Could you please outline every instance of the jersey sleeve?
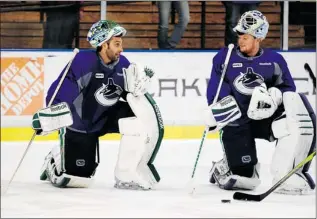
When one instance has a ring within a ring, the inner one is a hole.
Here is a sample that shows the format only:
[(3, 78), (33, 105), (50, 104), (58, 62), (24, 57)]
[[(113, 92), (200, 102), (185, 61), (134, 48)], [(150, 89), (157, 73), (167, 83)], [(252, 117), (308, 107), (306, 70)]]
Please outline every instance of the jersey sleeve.
[(275, 63), (274, 82), (273, 86), (281, 90), (282, 94), (283, 93), (287, 91), (291, 91), (295, 92), (296, 91), (296, 87), (293, 79), (290, 72), (287, 64), (285, 60), (282, 55), (278, 54), (277, 58), (277, 62)]
[[(60, 87), (52, 103), (52, 105), (62, 102), (67, 102), (68, 104), (72, 104), (75, 99), (78, 95), (79, 90), (78, 87), (76, 80), (74, 80), (72, 69), (70, 69)], [(62, 75), (65, 69), (64, 69), (57, 79), (53, 82), (48, 91), (46, 98), (46, 105), (48, 105), (62, 77)]]
[[(82, 52), (78, 54), (77, 55), (73, 61), (69, 70), (66, 74), (66, 76), (59, 89), (52, 103), (52, 104), (56, 104), (62, 102), (66, 102), (70, 105), (74, 103), (73, 102), (77, 97), (79, 94), (81, 89), (79, 87), (80, 78), (83, 78), (83, 72), (85, 72), (85, 70), (83, 70), (84, 66), (89, 65), (86, 60), (87, 60), (87, 54), (84, 53), (86, 52)], [(53, 95), (55, 91), (58, 87), (57, 87), (67, 67), (67, 65), (66, 65), (58, 77), (52, 84), (49, 89), (46, 98), (46, 104), (47, 106), (49, 102)]]
[(120, 55), (120, 63), (122, 67), (122, 68), (126, 68), (129, 67), (130, 63), (130, 62), (124, 55)]
[[(213, 64), (210, 79), (207, 88), (207, 99), (208, 105), (212, 104), (216, 94), (219, 84), (222, 72), (222, 67), (224, 63), (226, 52), (222, 49), (213, 59)], [(229, 84), (226, 80), (225, 77), (221, 86), (219, 94), (218, 99), (216, 102), (227, 96), (231, 94), (231, 89)]]

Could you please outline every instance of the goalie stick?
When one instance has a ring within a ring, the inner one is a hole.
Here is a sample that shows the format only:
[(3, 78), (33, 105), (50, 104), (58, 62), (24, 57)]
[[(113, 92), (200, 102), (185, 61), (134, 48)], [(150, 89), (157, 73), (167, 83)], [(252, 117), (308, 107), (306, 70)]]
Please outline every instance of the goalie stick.
[[(56, 95), (60, 88), (66, 76), (73, 61), (75, 57), (79, 51), (79, 49), (75, 48), (73, 51), (73, 53), (69, 62), (58, 84), (47, 106), (48, 107), (51, 105), (54, 100)], [(14, 171), (13, 174), (10, 179), (6, 189), (4, 192), (5, 195), (9, 188), (9, 187), (22, 163), (30, 147), (36, 136), (36, 131), (34, 131), (33, 135), (26, 148), (18, 165)]]
[(315, 151), (312, 153), (301, 162), (293, 169), (289, 172), (281, 179), (267, 191), (261, 194), (256, 195), (239, 192), (235, 192), (233, 195), (233, 199), (237, 200), (254, 201), (259, 202), (261, 201), (269, 195), (277, 188), (302, 167), (307, 163), (311, 161), (314, 157), (316, 155), (316, 151)]
[[(190, 194), (193, 194), (195, 190), (194, 179), (197, 166), (198, 162), (201, 152), (206, 136), (209, 130), (209, 128), (210, 127), (206, 126), (201, 139), (199, 149), (196, 158), (195, 162), (191, 176), (190, 183), (189, 182), (190, 188)], [(234, 45), (229, 43), (228, 50), (224, 63), (224, 66), (222, 72), (219, 84), (217, 88), (216, 94), (213, 100), (213, 104), (216, 103), (218, 98), (223, 81), (226, 73), (230, 57), (231, 57), (231, 53), (234, 47)]]

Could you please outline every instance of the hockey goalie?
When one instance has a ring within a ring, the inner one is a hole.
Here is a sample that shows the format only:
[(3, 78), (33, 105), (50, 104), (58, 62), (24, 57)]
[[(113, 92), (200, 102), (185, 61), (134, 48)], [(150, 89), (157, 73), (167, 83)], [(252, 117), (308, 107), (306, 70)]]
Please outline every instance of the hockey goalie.
[(115, 170), (115, 188), (143, 190), (149, 190), (160, 181), (160, 177), (153, 164), (156, 155), (158, 151), (163, 137), (164, 127), (159, 109), (154, 100), (147, 92), (149, 88), (151, 78), (154, 73), (151, 69), (129, 62), (127, 58), (121, 54), (123, 50), (122, 43), (126, 30), (115, 22), (108, 20), (102, 20), (92, 25), (88, 33), (87, 39), (95, 51), (80, 52), (75, 57), (60, 87), (59, 83), (63, 78), (63, 71), (49, 89), (47, 96), (47, 104), (53, 98), (53, 105), (39, 111), (33, 116), (33, 127), (37, 134), (45, 134), (59, 129), (59, 144), (50, 151), (45, 160), (40, 176), (40, 180), (47, 180), (56, 187), (88, 187), (92, 182), (99, 163), (99, 137), (109, 133), (121, 133), (121, 138), (117, 162)]
[[(269, 28), (269, 24), (264, 15), (258, 11), (248, 11), (242, 15), (237, 25), (234, 29), (238, 37), (238, 46), (233, 49), (223, 82), (220, 89), (219, 97), (214, 105), (212, 103), (216, 94), (228, 48), (221, 49), (214, 58), (210, 81), (207, 90), (207, 96), (209, 108), (207, 114), (206, 123), (210, 130), (220, 130), (220, 139), (223, 146), (224, 156), (220, 161), (214, 162), (210, 172), (210, 182), (217, 185), (222, 189), (228, 190), (239, 189), (253, 190), (261, 184), (260, 173), (260, 163), (258, 162), (255, 139), (264, 139), (271, 142), (275, 141), (276, 145), (270, 168), (274, 184), (278, 181), (316, 149), (316, 116), (310, 104), (304, 95), (296, 93), (296, 88), (286, 62), (282, 56), (275, 52), (261, 47), (261, 43), (265, 38)], [(315, 189), (315, 182), (309, 174), (310, 162), (309, 162), (275, 191), (279, 193), (290, 194), (306, 194)]]

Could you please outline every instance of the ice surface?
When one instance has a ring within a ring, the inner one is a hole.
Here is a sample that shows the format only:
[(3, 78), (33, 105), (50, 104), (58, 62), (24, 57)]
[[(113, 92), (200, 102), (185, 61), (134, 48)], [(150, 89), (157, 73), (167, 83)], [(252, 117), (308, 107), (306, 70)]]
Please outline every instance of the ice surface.
[[(102, 141), (100, 147), (101, 162), (97, 171), (94, 184), (88, 189), (61, 189), (53, 187), (47, 182), (39, 181), (39, 173), (45, 156), (56, 142), (34, 142), (6, 194), (1, 194), (1, 217), (33, 217), (91, 217), (105, 217), (176, 217), (180, 218), (205, 217), (211, 218), (216, 217), (249, 217), (253, 218), (274, 217), (295, 218), (306, 217), (316, 218), (316, 196), (314, 192), (310, 195), (300, 196), (273, 194), (261, 202), (246, 202), (233, 200), (229, 203), (221, 203), (221, 199), (232, 199), (233, 192), (221, 190), (217, 187), (208, 183), (208, 174), (212, 161), (222, 158), (222, 151), (218, 140), (207, 140), (204, 145), (198, 165), (195, 184), (196, 190), (195, 195), (190, 195), (188, 185), (199, 146), (200, 140), (164, 140), (155, 162), (157, 169), (161, 176), (161, 182), (151, 191), (138, 191), (118, 190), (113, 187), (114, 181), (113, 174), (118, 152), (119, 141)], [(25, 149), (27, 142), (1, 142), (1, 189), (5, 188)], [(269, 170), (269, 165), (274, 148), (273, 144), (262, 141), (257, 141), (258, 157), (261, 164), (261, 176), (262, 183), (256, 191), (252, 192), (257, 194), (265, 191), (270, 187), (271, 177)], [(311, 171), (316, 180), (316, 163), (314, 159)]]

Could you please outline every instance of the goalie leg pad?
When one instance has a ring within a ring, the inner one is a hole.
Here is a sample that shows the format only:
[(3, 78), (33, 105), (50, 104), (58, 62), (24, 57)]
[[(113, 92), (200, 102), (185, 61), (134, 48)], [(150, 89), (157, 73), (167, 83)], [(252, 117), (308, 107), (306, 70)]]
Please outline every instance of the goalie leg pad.
[(146, 146), (145, 143), (147, 139), (146, 133), (143, 129), (143, 126), (139, 119), (135, 117), (128, 117), (130, 118), (119, 119), (119, 128), (122, 135), (120, 143), (119, 153), (116, 167), (115, 172), (115, 178), (116, 182), (115, 186), (116, 188), (137, 189), (144, 189), (146, 190), (152, 188), (152, 180), (148, 181), (143, 174), (138, 171), (138, 166), (142, 157), (146, 150)]
[(98, 138), (91, 134), (86, 134), (74, 132), (65, 128), (60, 130), (59, 134), (60, 140), (60, 145), (53, 148), (46, 158), (41, 172), (40, 180), (49, 180), (54, 186), (59, 187), (86, 187), (90, 184), (87, 182), (92, 179), (99, 162), (99, 157), (95, 155), (98, 149)]
[(213, 163), (213, 166), (210, 172), (210, 182), (214, 184), (216, 183), (221, 189), (228, 190), (243, 189), (247, 190), (251, 190), (255, 189), (259, 184), (260, 186), (261, 181), (259, 178), (259, 172), (260, 166), (259, 162), (256, 166), (253, 167), (253, 172), (251, 177), (246, 177), (234, 174), (233, 174), (231, 170), (229, 169), (228, 164), (225, 158), (221, 160)]
[[(316, 116), (314, 111), (307, 98), (304, 94), (299, 94), (308, 112), (310, 117), (313, 124), (314, 132), (312, 144), (308, 154), (311, 154), (316, 148)], [(310, 161), (303, 167), (303, 171), (302, 171), (304, 174), (307, 173), (310, 167), (312, 161)]]
[(160, 178), (153, 164), (153, 162), (160, 146), (163, 136), (164, 128), (161, 116), (157, 106), (151, 96), (147, 95), (135, 97), (129, 93), (127, 96), (127, 100), (136, 117), (123, 118), (119, 120), (119, 128), (122, 135), (120, 143), (119, 153), (115, 171), (115, 177), (116, 183), (114, 187), (128, 189), (142, 189), (146, 190), (151, 189), (153, 185), (159, 182)]
[[(283, 102), (285, 109), (285, 114), (273, 121), (272, 128), (273, 135), (278, 139), (277, 142), (271, 165), (271, 171), (273, 178), (273, 185), (284, 176), (299, 163), (306, 158), (311, 150), (315, 147), (314, 142), (316, 130), (309, 111), (307, 109), (301, 97), (296, 92), (285, 92), (283, 96)], [(303, 168), (287, 180), (276, 192), (293, 194), (295, 193), (299, 194), (306, 193), (315, 188), (315, 184), (307, 172), (308, 168), (306, 165), (306, 169)]]

